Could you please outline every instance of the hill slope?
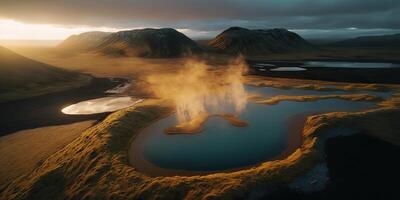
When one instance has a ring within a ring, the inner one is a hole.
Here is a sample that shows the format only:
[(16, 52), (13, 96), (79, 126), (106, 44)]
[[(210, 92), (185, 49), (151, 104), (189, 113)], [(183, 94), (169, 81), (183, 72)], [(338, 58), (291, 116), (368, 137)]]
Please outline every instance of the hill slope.
[(100, 44), (92, 50), (103, 53), (107, 55), (129, 56), (148, 57), (177, 57), (185, 55), (189, 55), (200, 50), (199, 46), (189, 38), (183, 34), (171, 28), (153, 29), (146, 28), (148, 29), (139, 29), (119, 32), (111, 34), (102, 40)]
[(400, 45), (400, 34), (393, 34), (391, 35), (370, 36), (367, 36), (359, 37), (352, 39), (350, 39), (338, 42), (332, 44), (332, 46), (345, 47), (399, 47)]
[(107, 32), (93, 31), (95, 32), (87, 32), (76, 35), (73, 35), (69, 37), (57, 46), (59, 48), (67, 50), (88, 50), (95, 47), (111, 33)]
[(251, 30), (239, 27), (231, 27), (220, 34), (207, 44), (212, 47), (217, 49), (225, 53), (233, 54), (256, 55), (263, 55), (273, 53), (281, 53), (290, 52), (298, 50), (303, 50), (312, 49), (312, 45), (295, 33), (284, 29), (253, 30)]
[(61, 69), (42, 63), (30, 59), (17, 54), (5, 48), (0, 46), (0, 102), (3, 101), (24, 98), (47, 93), (80, 86), (87, 83), (91, 78), (88, 76)]

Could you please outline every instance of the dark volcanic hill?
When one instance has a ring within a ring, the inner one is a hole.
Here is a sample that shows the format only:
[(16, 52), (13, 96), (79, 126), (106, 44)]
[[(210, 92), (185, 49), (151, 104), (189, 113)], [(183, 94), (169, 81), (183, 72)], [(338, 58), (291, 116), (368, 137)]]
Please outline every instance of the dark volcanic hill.
[(370, 36), (367, 36), (359, 37), (352, 39), (345, 40), (338, 42), (334, 43), (330, 46), (347, 47), (397, 47), (397, 49), (400, 45), (400, 34), (393, 34), (391, 35)]
[(0, 46), (0, 102), (2, 101), (16, 99), (31, 96), (57, 91), (71, 87), (75, 87), (81, 85), (90, 80), (90, 77), (88, 76), (58, 68), (24, 57)]
[(94, 31), (96, 32), (87, 32), (76, 35), (73, 35), (69, 37), (60, 44), (57, 46), (62, 49), (73, 50), (89, 50), (97, 46), (101, 42), (109, 35), (112, 33), (106, 32)]
[(93, 50), (99, 52), (109, 55), (127, 56), (150, 57), (177, 57), (191, 54), (200, 50), (200, 47), (192, 40), (183, 34), (171, 28), (153, 29), (148, 28), (144, 29), (140, 29), (116, 32), (111, 34), (102, 40)]
[(231, 27), (220, 34), (207, 44), (225, 53), (233, 54), (256, 55), (262, 55), (274, 53), (281, 53), (312, 49), (312, 45), (305, 40), (297, 34), (284, 29), (253, 30), (251, 30), (239, 27)]

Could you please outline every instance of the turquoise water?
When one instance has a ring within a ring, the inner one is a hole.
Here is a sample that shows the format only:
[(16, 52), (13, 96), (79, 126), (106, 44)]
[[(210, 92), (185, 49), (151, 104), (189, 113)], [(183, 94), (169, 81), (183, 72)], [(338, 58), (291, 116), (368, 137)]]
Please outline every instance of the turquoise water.
[[(288, 120), (297, 115), (305, 113), (314, 112), (347, 111), (356, 111), (368, 108), (375, 105), (369, 102), (357, 102), (334, 99), (329, 99), (313, 102), (296, 102), (284, 101), (274, 106), (253, 103), (249, 102), (245, 110), (239, 117), (248, 122), (249, 127), (236, 127), (231, 125), (226, 121), (219, 117), (212, 117), (205, 123), (203, 132), (196, 134), (174, 135), (168, 135), (164, 133), (164, 129), (177, 124), (175, 115), (172, 115), (153, 124), (144, 131), (145, 136), (141, 141), (141, 151), (145, 160), (161, 168), (177, 170), (202, 171), (216, 171), (248, 166), (272, 159), (280, 154), (287, 148), (289, 135)], [(279, 90), (279, 95), (287, 92), (294, 96), (296, 94), (301, 95), (317, 92), (320, 94), (322, 92), (307, 90), (285, 90), (270, 88), (272, 91)]]

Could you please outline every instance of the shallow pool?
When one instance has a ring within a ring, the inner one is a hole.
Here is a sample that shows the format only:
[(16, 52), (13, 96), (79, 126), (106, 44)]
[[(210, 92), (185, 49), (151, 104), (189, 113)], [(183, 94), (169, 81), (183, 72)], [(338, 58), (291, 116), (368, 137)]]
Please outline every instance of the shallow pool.
[(100, 113), (111, 112), (132, 106), (142, 101), (141, 99), (134, 98), (132, 97), (124, 96), (122, 97), (106, 97), (88, 100), (73, 104), (66, 107), (61, 110), (64, 114), (73, 115), (84, 115), (95, 114)]

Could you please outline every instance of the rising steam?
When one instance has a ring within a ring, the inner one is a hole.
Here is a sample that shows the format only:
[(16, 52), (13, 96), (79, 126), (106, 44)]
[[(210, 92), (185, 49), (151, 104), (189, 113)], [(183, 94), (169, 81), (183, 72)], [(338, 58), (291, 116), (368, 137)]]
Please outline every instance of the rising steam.
[(204, 118), (204, 116), (215, 115), (232, 114), (236, 116), (241, 113), (247, 104), (246, 92), (243, 85), (242, 75), (247, 66), (241, 57), (230, 62), (227, 66), (219, 67), (207, 65), (205, 62), (193, 59), (187, 60), (182, 69), (178, 72), (173, 74), (153, 75), (148, 76), (146, 80), (150, 83), (151, 91), (158, 97), (170, 100), (175, 104), (176, 108), (177, 119), (180, 124), (190, 123), (200, 118)]

